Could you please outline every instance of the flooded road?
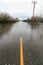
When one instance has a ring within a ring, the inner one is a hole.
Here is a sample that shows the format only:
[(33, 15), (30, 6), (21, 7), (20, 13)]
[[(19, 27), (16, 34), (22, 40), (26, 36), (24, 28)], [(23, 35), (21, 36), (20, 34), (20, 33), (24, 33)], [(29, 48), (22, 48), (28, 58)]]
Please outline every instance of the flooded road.
[(8, 24), (4, 25), (0, 25), (0, 64), (6, 65), (5, 64), (15, 65), (19, 65), (20, 61), (19, 56), (20, 52), (19, 54), (20, 50), (19, 52), (20, 48), (20, 44), (19, 46), (20, 42), (20, 37), (22, 36), (23, 41), (23, 45), (24, 59), (24, 65), (43, 65), (43, 24), (42, 23), (40, 24), (31, 25), (27, 23), (23, 22), (19, 21), (21, 22), (18, 22), (14, 24), (10, 24), (6, 25)]

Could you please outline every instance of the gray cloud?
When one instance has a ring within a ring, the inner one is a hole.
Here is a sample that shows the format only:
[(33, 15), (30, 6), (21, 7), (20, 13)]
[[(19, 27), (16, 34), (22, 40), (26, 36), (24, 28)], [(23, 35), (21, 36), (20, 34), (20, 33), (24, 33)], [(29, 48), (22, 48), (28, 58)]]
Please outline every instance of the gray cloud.
[[(32, 14), (32, 9), (33, 5), (32, 4), (32, 0), (0, 0), (0, 11), (4, 12), (5, 11), (9, 13), (10, 15), (15, 16), (19, 16), (17, 17), (23, 16), (23, 17), (27, 16), (31, 16)], [(43, 10), (42, 7), (43, 9), (43, 0), (36, 0), (37, 2), (35, 12), (35, 14), (40, 15), (41, 10)]]

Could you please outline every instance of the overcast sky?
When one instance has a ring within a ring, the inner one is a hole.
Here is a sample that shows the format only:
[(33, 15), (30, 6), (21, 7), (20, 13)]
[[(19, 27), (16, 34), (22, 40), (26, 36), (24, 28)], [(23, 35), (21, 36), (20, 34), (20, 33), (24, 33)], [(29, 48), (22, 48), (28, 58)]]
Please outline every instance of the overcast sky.
[[(22, 18), (31, 17), (32, 15), (33, 4), (32, 3), (33, 0), (0, 0), (0, 12), (6, 12), (10, 14), (11, 16), (16, 17)], [(41, 15), (43, 12), (43, 0), (34, 0), (37, 1), (35, 12), (35, 15)]]

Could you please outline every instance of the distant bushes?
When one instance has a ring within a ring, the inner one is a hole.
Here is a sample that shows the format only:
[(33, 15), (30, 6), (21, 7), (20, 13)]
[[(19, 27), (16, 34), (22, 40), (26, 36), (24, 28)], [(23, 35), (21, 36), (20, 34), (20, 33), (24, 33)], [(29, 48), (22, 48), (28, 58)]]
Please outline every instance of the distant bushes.
[(12, 18), (9, 14), (5, 13), (0, 13), (0, 23), (4, 24), (5, 23), (11, 23), (19, 21), (19, 19), (17, 18)]
[(43, 22), (43, 17), (32, 17), (29, 19), (30, 18), (23, 20), (24, 22), (35, 23)]
[(31, 20), (29, 19), (26, 19), (21, 21), (25, 22), (29, 22)]

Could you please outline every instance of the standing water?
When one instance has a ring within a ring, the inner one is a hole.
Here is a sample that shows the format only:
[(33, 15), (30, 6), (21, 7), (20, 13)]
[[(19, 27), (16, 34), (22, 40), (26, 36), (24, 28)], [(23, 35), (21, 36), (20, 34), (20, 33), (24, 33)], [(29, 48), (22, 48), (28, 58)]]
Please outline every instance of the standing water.
[(43, 24), (37, 24), (31, 25), (27, 23), (23, 22), (19, 21), (21, 22), (19, 22), (12, 24), (7, 24), (1, 25), (0, 23), (0, 64), (6, 65), (5, 64), (15, 65), (19, 65), (20, 62), (19, 55), (20, 57), (19, 53), (20, 55), (19, 50), (20, 46), (19, 48), (20, 44), (19, 46), (20, 42), (20, 37), (22, 36), (23, 41), (23, 45), (24, 59), (24, 65), (43, 65)]

